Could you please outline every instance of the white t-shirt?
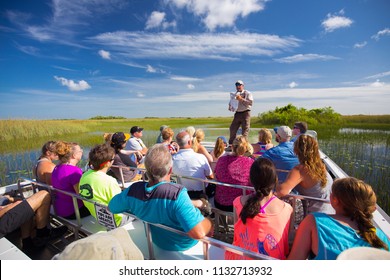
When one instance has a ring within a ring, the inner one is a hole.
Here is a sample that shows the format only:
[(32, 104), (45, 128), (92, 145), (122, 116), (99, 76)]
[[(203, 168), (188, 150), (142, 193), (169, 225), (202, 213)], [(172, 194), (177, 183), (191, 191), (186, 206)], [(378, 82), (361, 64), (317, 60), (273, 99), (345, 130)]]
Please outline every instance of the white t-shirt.
[[(173, 155), (173, 174), (185, 176), (190, 176), (202, 179), (206, 179), (206, 176), (209, 176), (213, 174), (212, 170), (210, 166), (206, 157), (202, 154), (196, 153), (191, 149), (180, 149), (179, 152)], [(202, 191), (204, 183), (199, 181), (188, 179), (181, 178), (180, 183), (190, 191)]]
[(146, 146), (143, 142), (141, 138), (131, 137), (128, 141), (126, 145), (126, 150), (135, 150), (140, 151)]

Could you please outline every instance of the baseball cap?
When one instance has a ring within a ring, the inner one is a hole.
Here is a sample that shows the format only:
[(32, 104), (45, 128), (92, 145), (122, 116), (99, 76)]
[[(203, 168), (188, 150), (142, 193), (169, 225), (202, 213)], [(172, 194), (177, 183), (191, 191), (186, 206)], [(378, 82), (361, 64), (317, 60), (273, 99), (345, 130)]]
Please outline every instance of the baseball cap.
[(228, 142), (225, 136), (220, 136), (216, 138), (219, 139), (221, 139), (228, 147)]
[(134, 126), (130, 129), (130, 133), (133, 134), (136, 132), (140, 132), (144, 129), (138, 126)]
[(281, 138), (286, 140), (287, 138), (292, 136), (292, 130), (287, 126), (281, 126), (277, 128), (276, 132)]
[(113, 134), (111, 138), (111, 142), (115, 144), (117, 144), (125, 142), (130, 138), (130, 134), (121, 132), (117, 132)]
[(237, 84), (241, 85), (245, 85), (244, 84), (242, 80), (237, 80), (235, 84), (237, 85)]

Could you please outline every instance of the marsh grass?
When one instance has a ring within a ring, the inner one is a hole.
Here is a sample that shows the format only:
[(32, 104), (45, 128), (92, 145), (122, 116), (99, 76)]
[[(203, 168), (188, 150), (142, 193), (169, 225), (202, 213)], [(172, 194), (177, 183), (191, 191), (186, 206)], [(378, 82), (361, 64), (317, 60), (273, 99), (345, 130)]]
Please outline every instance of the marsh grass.
[[(103, 133), (120, 131), (129, 132), (130, 127), (137, 125), (145, 128), (143, 137), (145, 144), (149, 146), (155, 143), (161, 125), (168, 125), (173, 128), (176, 133), (181, 129), (190, 126), (205, 128), (207, 141), (214, 141), (219, 134), (227, 136), (228, 130), (207, 130), (207, 128), (229, 128), (232, 118), (145, 118), (143, 119), (90, 120), (57, 120), (49, 121), (27, 120), (0, 120), (0, 128), (3, 132), (0, 136), (0, 185), (12, 184), (22, 175), (28, 177), (32, 176), (32, 168), (40, 153), (41, 146), (48, 140), (76, 141), (84, 148), (83, 159), (79, 167), (84, 167), (87, 162), (89, 149), (95, 145), (103, 142)], [(320, 148), (342, 168), (347, 174), (361, 179), (373, 186), (378, 198), (378, 204), (390, 215), (390, 153), (389, 149), (390, 143), (390, 116), (347, 116), (348, 122), (341, 127), (323, 126), (310, 127), (310, 129), (316, 130), (319, 136)], [(264, 127), (260, 122), (252, 121), (252, 128)], [(251, 143), (256, 141), (256, 132), (252, 131), (250, 137)], [(265, 126), (271, 128), (277, 125)]]

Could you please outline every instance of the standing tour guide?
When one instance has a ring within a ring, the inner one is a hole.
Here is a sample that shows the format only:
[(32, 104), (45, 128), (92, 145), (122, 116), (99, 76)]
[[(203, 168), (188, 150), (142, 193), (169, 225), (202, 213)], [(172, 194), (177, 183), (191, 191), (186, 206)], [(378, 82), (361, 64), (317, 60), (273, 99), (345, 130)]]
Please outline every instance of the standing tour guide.
[(244, 84), (242, 80), (238, 80), (235, 84), (236, 88), (236, 93), (230, 93), (230, 97), (229, 108), (230, 111), (235, 112), (233, 120), (230, 126), (230, 133), (229, 144), (232, 144), (235, 138), (240, 125), (242, 129), (242, 135), (246, 137), (248, 136), (250, 127), (250, 114), (251, 108), (253, 104), (253, 98), (252, 94), (248, 91), (244, 89)]

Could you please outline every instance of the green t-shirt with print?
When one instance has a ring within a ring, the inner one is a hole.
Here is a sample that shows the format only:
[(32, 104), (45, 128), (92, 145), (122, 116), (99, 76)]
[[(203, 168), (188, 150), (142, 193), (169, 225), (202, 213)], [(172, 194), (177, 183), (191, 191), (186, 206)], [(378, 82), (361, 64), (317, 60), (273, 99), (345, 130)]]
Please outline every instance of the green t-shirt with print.
[[(115, 178), (112, 177), (101, 171), (89, 170), (83, 174), (80, 180), (79, 186), (79, 190), (80, 196), (97, 202), (104, 205), (108, 205), (109, 201), (117, 194), (121, 192), (121, 189), (118, 184)], [(83, 201), (84, 205), (88, 208), (92, 216), (96, 218), (95, 206), (91, 202)], [(122, 218), (122, 214), (115, 214), (114, 217), (117, 226), (121, 225)]]

